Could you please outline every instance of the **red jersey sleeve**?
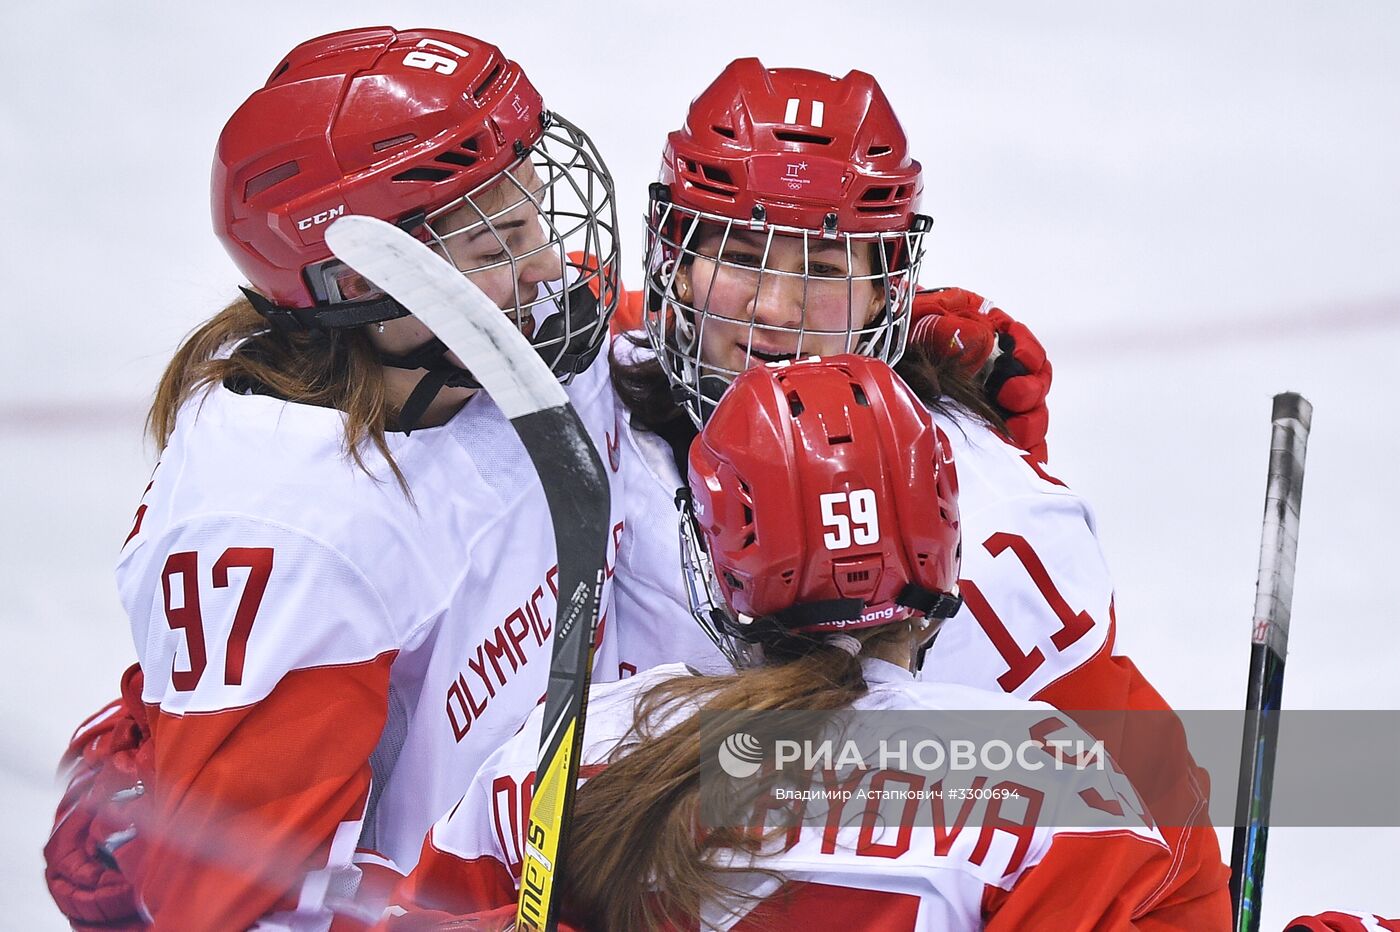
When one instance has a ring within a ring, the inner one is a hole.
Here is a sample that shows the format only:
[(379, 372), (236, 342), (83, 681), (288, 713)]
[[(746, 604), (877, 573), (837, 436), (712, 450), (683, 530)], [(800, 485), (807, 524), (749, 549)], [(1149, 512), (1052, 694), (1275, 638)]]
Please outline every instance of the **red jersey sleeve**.
[(371, 787), (371, 759), (388, 715), (390, 670), (405, 635), (395, 627), (376, 588), (341, 552), (305, 533), (267, 521), (226, 514), (205, 516), (172, 529), (153, 542), (147, 571), (127, 579), (128, 607), (145, 677), (142, 699), (149, 712), (153, 764), (144, 782), (149, 805), (146, 823), (137, 827), (147, 846), (134, 880), (138, 901), (160, 931), (246, 928), (262, 919), (295, 927), (324, 927), (357, 890), (360, 873), (352, 863)]
[[(920, 675), (933, 681), (942, 678), (1045, 702), (1068, 712), (1104, 710), (1104, 715), (1078, 716), (1079, 724), (1098, 739), (1138, 789), (1171, 850), (1173, 862), (1147, 905), (1166, 916), (1183, 914), (1183, 928), (1226, 929), (1229, 918), (1228, 871), (1221, 859), (1217, 837), (1208, 819), (1209, 780), (1189, 755), (1184, 731), (1167, 704), (1128, 658), (1113, 655), (1116, 626), (1112, 579), (1099, 542), (1091, 509), (1079, 496), (1035, 464), (970, 429), (966, 440), (952, 430), (959, 480), (965, 493), (962, 591), (967, 610), (943, 626)], [(1132, 727), (1122, 711), (1158, 712), (1148, 728)]]
[(1102, 932), (1106, 930), (1153, 930), (1157, 932), (1227, 928), (1209, 925), (1179, 924), (1176, 917), (1165, 919), (1150, 912), (1147, 906), (1157, 887), (1170, 855), (1160, 844), (1129, 831), (1057, 834), (1044, 858), (1021, 877), (1009, 891), (988, 885), (982, 898), (986, 932)]
[(289, 672), (267, 697), (248, 707), (179, 716), (150, 709), (155, 756), (149, 846), (138, 880), (138, 893), (157, 930), (243, 929), (269, 914), (286, 913), (331, 918), (337, 896), (349, 900), (358, 879), (351, 863), (370, 786), (369, 759), (385, 720), (391, 653), (363, 663)]
[[(1034, 698), (1071, 713), (1104, 710), (1108, 715), (1075, 715), (1079, 724), (1101, 741), (1145, 801), (1171, 851), (1172, 863), (1162, 883), (1149, 899), (1152, 917), (1166, 928), (1211, 930), (1229, 928), (1231, 909), (1228, 890), (1229, 869), (1222, 861), (1217, 835), (1208, 820), (1209, 775), (1195, 764), (1187, 745), (1184, 727), (1161, 696), (1127, 657), (1112, 655), (1114, 637), (1112, 625), (1106, 642), (1093, 657), (1038, 692)], [(1119, 710), (1156, 713), (1135, 724)]]

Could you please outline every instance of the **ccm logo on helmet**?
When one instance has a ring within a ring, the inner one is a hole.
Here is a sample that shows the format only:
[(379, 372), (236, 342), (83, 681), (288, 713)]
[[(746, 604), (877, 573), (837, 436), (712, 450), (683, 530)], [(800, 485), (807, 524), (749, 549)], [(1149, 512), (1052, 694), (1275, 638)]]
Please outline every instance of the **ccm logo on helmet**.
[(298, 230), (306, 230), (314, 226), (325, 224), (336, 218), (345, 214), (346, 205), (342, 204), (329, 210), (318, 213), (310, 217), (300, 219), (296, 221)]

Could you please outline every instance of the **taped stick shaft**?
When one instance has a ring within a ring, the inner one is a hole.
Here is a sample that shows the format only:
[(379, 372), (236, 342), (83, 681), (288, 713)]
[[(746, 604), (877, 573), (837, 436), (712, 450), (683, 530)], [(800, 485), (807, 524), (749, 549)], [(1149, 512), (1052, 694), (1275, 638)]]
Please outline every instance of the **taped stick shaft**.
[(1258, 932), (1270, 805), (1278, 734), (1278, 716), (1286, 661), (1302, 490), (1312, 408), (1309, 402), (1296, 393), (1282, 393), (1273, 398), (1271, 446), (1253, 624), (1251, 654), (1236, 810), (1237, 825), (1232, 844), (1230, 888), (1236, 932)]

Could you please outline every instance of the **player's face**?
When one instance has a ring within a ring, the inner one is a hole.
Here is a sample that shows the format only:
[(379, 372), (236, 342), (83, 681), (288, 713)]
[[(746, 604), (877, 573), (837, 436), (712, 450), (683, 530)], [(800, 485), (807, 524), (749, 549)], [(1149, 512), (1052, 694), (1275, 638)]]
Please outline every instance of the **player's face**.
[[(430, 218), (431, 226), (440, 239), (437, 245), (496, 305), (509, 312), (536, 300), (539, 285), (562, 278), (563, 266), (558, 244), (551, 239), (538, 202), (544, 185), (532, 163), (528, 159), (470, 203), (462, 203), (440, 215)], [(531, 325), (529, 311), (525, 311), (518, 322), (528, 332)]]
[(698, 232), (692, 247), (697, 256), (676, 272), (676, 293), (681, 302), (703, 312), (696, 321), (703, 363), (736, 372), (752, 366), (800, 355), (829, 355), (855, 350), (859, 337), (849, 335), (870, 323), (885, 302), (879, 276), (872, 277), (871, 245), (813, 237), (778, 235), (732, 228), (726, 237), (722, 228), (708, 227)]
[[(467, 200), (428, 218), (433, 235), (429, 243), (446, 256), (529, 336), (535, 327), (529, 309), (518, 310), (536, 299), (540, 284), (562, 279), (563, 271), (558, 243), (550, 239), (538, 200), (543, 184), (533, 165), (527, 159), (494, 185)], [(404, 353), (432, 339), (432, 332), (412, 317), (386, 322), (384, 332), (371, 335), (378, 346), (388, 353)], [(448, 354), (447, 361), (456, 366), (463, 365), (455, 354)]]

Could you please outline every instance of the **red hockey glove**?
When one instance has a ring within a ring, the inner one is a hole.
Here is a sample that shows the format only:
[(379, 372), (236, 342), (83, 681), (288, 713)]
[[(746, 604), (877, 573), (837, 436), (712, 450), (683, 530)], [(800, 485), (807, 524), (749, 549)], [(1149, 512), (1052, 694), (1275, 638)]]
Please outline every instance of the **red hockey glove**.
[(1400, 931), (1400, 919), (1384, 919), (1373, 914), (1369, 924), (1361, 915), (1334, 911), (1328, 911), (1312, 916), (1302, 916), (1289, 923), (1283, 932), (1365, 932), (1369, 929), (1382, 929)]
[(152, 748), (145, 710), (141, 702), (142, 673), (135, 664), (122, 676), (122, 698), (109, 703), (78, 727), (63, 757), (59, 773), (68, 772), (70, 781), (57, 810), (53, 829), (44, 850), (46, 863), (45, 878), (56, 904), (76, 929), (133, 930), (147, 927), (138, 909), (131, 877), (142, 856), (143, 842), (137, 830), (147, 806), (141, 775), (149, 771)]
[(1004, 417), (1011, 440), (1043, 464), (1047, 458), (1048, 409), (1045, 401), (1052, 381), (1052, 368), (1042, 345), (1030, 330), (982, 297), (959, 287), (917, 292), (913, 304), (910, 342), (939, 358), (955, 358), (966, 374), (982, 382), (987, 398)]

